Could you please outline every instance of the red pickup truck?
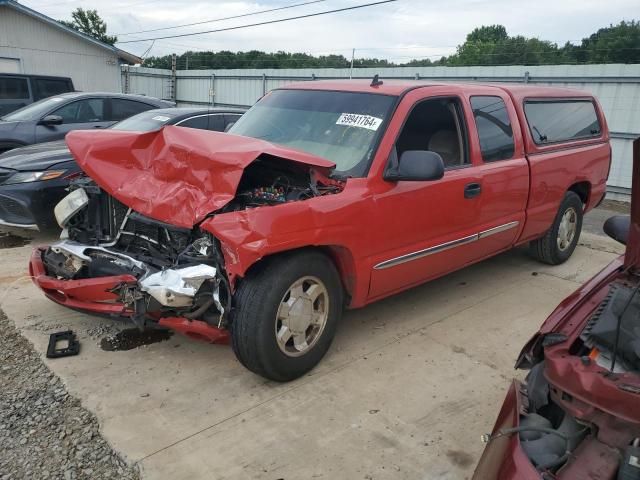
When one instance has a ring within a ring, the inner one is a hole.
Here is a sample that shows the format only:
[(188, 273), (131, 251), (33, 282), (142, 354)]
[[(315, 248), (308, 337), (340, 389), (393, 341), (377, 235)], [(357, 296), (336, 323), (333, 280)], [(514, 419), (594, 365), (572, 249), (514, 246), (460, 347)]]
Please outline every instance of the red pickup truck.
[(147, 133), (113, 131), (69, 133), (68, 146), (87, 176), (74, 181), (71, 193), (56, 206), (56, 216), (68, 238), (34, 252), (30, 265), (32, 277), (50, 299), (70, 307), (96, 313), (130, 317), (140, 328), (161, 326), (215, 343), (230, 340), (238, 358), (248, 369), (276, 381), (292, 380), (313, 368), (327, 352), (344, 307), (357, 308), (530, 241), (533, 254), (545, 263), (559, 264), (571, 256), (580, 235), (583, 214), (603, 199), (611, 157), (607, 125), (597, 100), (585, 92), (547, 87), (374, 81), (319, 81), (291, 85), (268, 93), (225, 134), (170, 127)]

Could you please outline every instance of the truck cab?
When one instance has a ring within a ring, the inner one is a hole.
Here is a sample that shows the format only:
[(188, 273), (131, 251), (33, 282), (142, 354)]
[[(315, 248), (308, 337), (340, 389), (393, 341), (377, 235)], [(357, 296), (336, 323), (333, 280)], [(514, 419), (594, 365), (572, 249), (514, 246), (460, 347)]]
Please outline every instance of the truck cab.
[(532, 254), (547, 264), (559, 264), (569, 259), (579, 239), (583, 214), (603, 199), (611, 158), (607, 125), (596, 99), (581, 91), (545, 87), (369, 81), (304, 82), (269, 92), (225, 133), (194, 131), (169, 126), (157, 132), (72, 132), (66, 136), (67, 145), (86, 175), (71, 186), (73, 192), (56, 207), (58, 220), (69, 238), (35, 252), (30, 264), (34, 280), (52, 300), (76, 309), (127, 316), (142, 328), (155, 324), (214, 342), (230, 341), (239, 360), (251, 370), (272, 380), (285, 381), (299, 377), (315, 366), (328, 350), (343, 308), (356, 308), (448, 273), (524, 243), (530, 243)]

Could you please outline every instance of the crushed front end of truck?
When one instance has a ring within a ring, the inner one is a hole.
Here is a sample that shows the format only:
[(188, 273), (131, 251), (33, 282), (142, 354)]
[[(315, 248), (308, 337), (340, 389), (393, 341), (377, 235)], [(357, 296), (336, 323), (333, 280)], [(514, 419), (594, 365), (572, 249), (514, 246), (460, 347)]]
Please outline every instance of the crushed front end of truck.
[(173, 127), (146, 133), (116, 132), (74, 132), (68, 135), (66, 143), (87, 175), (72, 181), (69, 195), (56, 206), (56, 216), (64, 230), (60, 242), (34, 250), (29, 265), (31, 277), (49, 299), (67, 307), (97, 314), (130, 318), (139, 328), (169, 328), (212, 343), (228, 343), (228, 330), (237, 278), (228, 274), (226, 264), (235, 249), (222, 244), (210, 227), (212, 217), (255, 208), (277, 206), (341, 192), (342, 183), (328, 177), (333, 164), (321, 158), (245, 137)]

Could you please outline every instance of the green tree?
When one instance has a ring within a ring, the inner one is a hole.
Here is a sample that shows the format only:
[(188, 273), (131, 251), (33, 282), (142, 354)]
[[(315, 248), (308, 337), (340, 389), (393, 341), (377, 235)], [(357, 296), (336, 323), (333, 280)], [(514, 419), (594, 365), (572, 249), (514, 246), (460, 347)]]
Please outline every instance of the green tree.
[(477, 28), (467, 35), (465, 43), (457, 47), (456, 54), (446, 59), (446, 64), (451, 65), (513, 65), (522, 64), (526, 65), (553, 64), (561, 63), (565, 53), (552, 42), (521, 36), (510, 37), (503, 25), (492, 25)]
[(96, 10), (85, 10), (79, 7), (71, 13), (72, 21), (59, 20), (61, 21), (58, 21), (66, 26), (91, 36), (105, 43), (112, 45), (117, 42), (117, 37), (108, 35), (106, 34), (107, 26), (98, 14)]
[(580, 45), (574, 45), (567, 43), (564, 48), (566, 57), (574, 63), (640, 63), (640, 21), (623, 21), (618, 24), (603, 28), (588, 37), (583, 39)]

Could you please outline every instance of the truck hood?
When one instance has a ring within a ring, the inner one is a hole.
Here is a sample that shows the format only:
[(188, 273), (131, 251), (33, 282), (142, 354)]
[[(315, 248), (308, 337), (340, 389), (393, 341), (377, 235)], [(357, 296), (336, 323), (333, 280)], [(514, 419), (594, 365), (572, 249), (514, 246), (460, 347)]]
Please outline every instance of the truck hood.
[(276, 145), (262, 140), (223, 133), (172, 126), (168, 126), (158, 131), (144, 133), (112, 130), (96, 131), (72, 131), (66, 135), (67, 145), (81, 168), (103, 189), (118, 200), (132, 209), (149, 217), (178, 226), (190, 228), (204, 219), (207, 215), (220, 209), (234, 198), (244, 169), (260, 157), (266, 156), (279, 158), (310, 167), (326, 175), (334, 168), (335, 164), (323, 158), (296, 150)]

